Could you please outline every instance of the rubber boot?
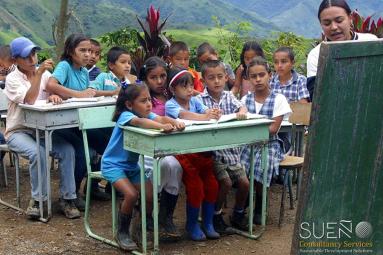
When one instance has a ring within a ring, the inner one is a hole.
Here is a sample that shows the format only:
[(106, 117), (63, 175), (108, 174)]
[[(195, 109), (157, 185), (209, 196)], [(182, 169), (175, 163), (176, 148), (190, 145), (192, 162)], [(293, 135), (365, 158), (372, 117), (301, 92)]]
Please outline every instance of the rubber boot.
[(118, 215), (118, 228), (116, 236), (116, 241), (120, 248), (127, 251), (130, 251), (138, 249), (138, 247), (135, 242), (131, 239), (129, 231), (132, 215), (122, 214), (124, 213), (119, 212)]
[(202, 207), (202, 227), (204, 231), (207, 238), (210, 239), (216, 239), (220, 238), (220, 234), (215, 231), (213, 223), (214, 209), (214, 203), (203, 202)]
[(160, 232), (164, 234), (164, 238), (174, 239), (175, 238), (180, 238), (181, 234), (178, 230), (173, 221), (173, 216), (175, 208), (177, 203), (178, 197), (178, 195), (173, 195), (167, 192), (163, 189), (161, 193), (161, 197), (159, 215), (159, 220)]
[(199, 209), (200, 208), (195, 208), (189, 205), (187, 205), (187, 210), (186, 208), (187, 215), (186, 230), (188, 233), (190, 238), (195, 241), (203, 241), (207, 240), (205, 235), (201, 229), (198, 223)]

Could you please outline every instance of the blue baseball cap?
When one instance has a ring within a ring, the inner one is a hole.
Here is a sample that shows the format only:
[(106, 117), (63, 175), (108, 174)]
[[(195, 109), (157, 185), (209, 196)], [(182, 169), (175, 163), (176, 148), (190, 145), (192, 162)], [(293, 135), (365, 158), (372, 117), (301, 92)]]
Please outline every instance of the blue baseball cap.
[(10, 43), (10, 47), (12, 55), (13, 58), (17, 57), (21, 57), (24, 58), (28, 57), (33, 49), (41, 50), (41, 48), (33, 43), (32, 41), (25, 37), (19, 37), (15, 39)]

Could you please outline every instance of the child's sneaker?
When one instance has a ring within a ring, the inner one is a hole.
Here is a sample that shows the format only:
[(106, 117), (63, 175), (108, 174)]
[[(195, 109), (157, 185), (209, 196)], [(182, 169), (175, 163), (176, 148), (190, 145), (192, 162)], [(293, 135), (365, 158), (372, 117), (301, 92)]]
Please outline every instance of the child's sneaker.
[(39, 203), (40, 202), (32, 198), (30, 201), (26, 211), (26, 215), (30, 218), (35, 219), (40, 217)]
[(248, 218), (246, 217), (244, 212), (239, 212), (233, 211), (233, 213), (231, 219), (231, 225), (235, 228), (244, 231), (248, 231)]
[(81, 216), (79, 211), (76, 206), (75, 203), (74, 199), (68, 200), (70, 199), (60, 199), (59, 203), (60, 205), (61, 210), (65, 216), (66, 218), (71, 219), (79, 218)]
[(227, 235), (234, 234), (234, 233), (230, 227), (226, 224), (223, 218), (223, 216), (221, 212), (220, 214), (216, 215), (213, 216), (213, 221), (214, 229), (221, 235)]

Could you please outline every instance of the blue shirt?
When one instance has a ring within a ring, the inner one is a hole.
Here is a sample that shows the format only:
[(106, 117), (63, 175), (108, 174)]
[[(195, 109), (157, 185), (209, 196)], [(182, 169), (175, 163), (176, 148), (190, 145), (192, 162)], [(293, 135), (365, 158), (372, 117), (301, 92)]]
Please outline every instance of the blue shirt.
[(208, 107), (203, 104), (200, 100), (193, 96), (189, 102), (189, 109), (187, 110), (182, 108), (175, 99), (174, 97), (172, 98), (166, 102), (165, 107), (165, 115), (174, 118), (179, 118), (180, 110), (187, 111), (202, 114), (204, 114), (208, 108)]
[(82, 91), (88, 88), (89, 84), (89, 75), (87, 70), (84, 66), (78, 69), (74, 68), (70, 63), (65, 60), (59, 62), (54, 71), (52, 75), (52, 77), (56, 78), (60, 84), (66, 87), (67, 88), (78, 91)]
[[(101, 166), (102, 172), (112, 171), (115, 169), (126, 171), (139, 171), (138, 159), (140, 155), (134, 152), (128, 151), (123, 148), (123, 130), (118, 126), (123, 125), (129, 125), (129, 122), (134, 118), (138, 117), (129, 111), (126, 111), (121, 113), (121, 114), (117, 121), (108, 144), (102, 157)], [(152, 120), (158, 116), (151, 112), (148, 117), (148, 118)]]
[(121, 85), (121, 81), (111, 72), (107, 72), (109, 73), (101, 73), (97, 76), (95, 80), (91, 82), (90, 87), (91, 87), (97, 90), (112, 91), (117, 89)]

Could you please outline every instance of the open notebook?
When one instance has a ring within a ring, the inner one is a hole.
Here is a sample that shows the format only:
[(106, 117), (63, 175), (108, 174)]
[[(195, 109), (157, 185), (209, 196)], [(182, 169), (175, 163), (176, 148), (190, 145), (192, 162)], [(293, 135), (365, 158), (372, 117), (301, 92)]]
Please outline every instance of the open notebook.
[[(182, 122), (186, 125), (184, 126), (198, 125), (209, 124), (213, 124), (225, 122), (233, 120), (237, 120), (237, 118), (236, 113), (231, 113), (233, 114), (222, 115), (219, 120), (212, 119), (210, 120), (200, 120), (202, 121), (196, 120), (190, 120), (182, 119), (178, 119), (176, 120)], [(247, 113), (247, 119), (254, 119), (267, 118), (263, 115), (251, 113)]]

